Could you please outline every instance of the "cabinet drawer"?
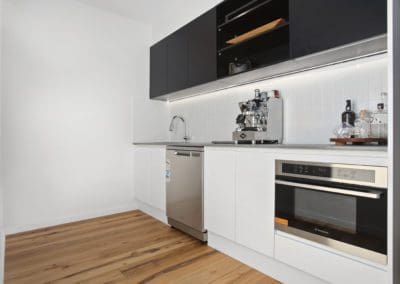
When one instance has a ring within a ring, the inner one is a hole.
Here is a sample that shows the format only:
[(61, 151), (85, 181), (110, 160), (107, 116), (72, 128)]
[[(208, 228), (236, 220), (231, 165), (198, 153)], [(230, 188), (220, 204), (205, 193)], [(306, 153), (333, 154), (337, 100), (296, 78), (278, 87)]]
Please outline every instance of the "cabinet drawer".
[(278, 235), (275, 235), (275, 258), (278, 260), (331, 283), (361, 283), (365, 284), (388, 283), (388, 276), (387, 272), (336, 254)]

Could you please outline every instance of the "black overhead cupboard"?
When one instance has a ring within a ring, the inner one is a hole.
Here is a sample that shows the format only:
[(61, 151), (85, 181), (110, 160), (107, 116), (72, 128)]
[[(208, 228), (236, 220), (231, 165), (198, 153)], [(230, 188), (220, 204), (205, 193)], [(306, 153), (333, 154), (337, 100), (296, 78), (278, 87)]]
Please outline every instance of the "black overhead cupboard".
[(150, 98), (153, 98), (212, 81), (217, 80), (217, 70), (216, 41), (217, 37), (216, 24), (216, 9), (214, 8), (178, 30), (159, 42), (152, 46), (150, 50)]
[(385, 34), (387, 29), (386, 24), (387, 20), (386, 9), (387, 4), (385, 0), (226, 0), (151, 47), (150, 54), (150, 97), (155, 98), (219, 79), (314, 53), (380, 35)]
[(290, 0), (290, 16), (291, 24), (290, 37), (292, 57), (295, 58), (346, 44), (386, 33), (387, 29), (387, 0)]

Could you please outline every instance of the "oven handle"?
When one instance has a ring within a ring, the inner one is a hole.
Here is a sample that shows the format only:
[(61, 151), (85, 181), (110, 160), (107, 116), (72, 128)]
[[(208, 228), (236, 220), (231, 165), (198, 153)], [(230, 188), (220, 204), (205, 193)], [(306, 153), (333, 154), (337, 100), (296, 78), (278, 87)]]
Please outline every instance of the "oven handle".
[(378, 191), (361, 192), (352, 190), (336, 188), (322, 186), (306, 184), (299, 183), (280, 180), (276, 180), (275, 182), (276, 184), (290, 186), (297, 187), (314, 190), (319, 191), (334, 193), (345, 195), (375, 199), (380, 199), (382, 193)]

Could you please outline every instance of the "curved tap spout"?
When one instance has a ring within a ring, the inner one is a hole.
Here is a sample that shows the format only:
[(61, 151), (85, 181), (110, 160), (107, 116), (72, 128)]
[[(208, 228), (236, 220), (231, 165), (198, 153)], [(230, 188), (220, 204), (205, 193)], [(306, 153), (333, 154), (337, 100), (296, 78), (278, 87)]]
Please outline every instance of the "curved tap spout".
[(185, 134), (183, 138), (185, 142), (188, 142), (191, 138), (188, 134), (188, 130), (186, 121), (185, 121), (184, 117), (176, 115), (172, 117), (169, 128), (169, 131), (172, 132), (175, 130), (175, 126), (174, 123), (176, 119), (177, 119), (181, 120), (184, 125), (185, 129)]

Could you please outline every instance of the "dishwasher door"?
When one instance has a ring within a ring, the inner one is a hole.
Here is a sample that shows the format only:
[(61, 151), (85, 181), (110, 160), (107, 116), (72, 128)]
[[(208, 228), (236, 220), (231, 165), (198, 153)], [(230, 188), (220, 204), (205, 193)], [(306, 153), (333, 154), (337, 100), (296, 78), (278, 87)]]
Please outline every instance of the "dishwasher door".
[(203, 148), (193, 148), (178, 147), (171, 149), (167, 149), (167, 162), (170, 169), (167, 179), (167, 183), (166, 187), (167, 193), (167, 217), (172, 220), (199, 232), (204, 232), (203, 217)]

